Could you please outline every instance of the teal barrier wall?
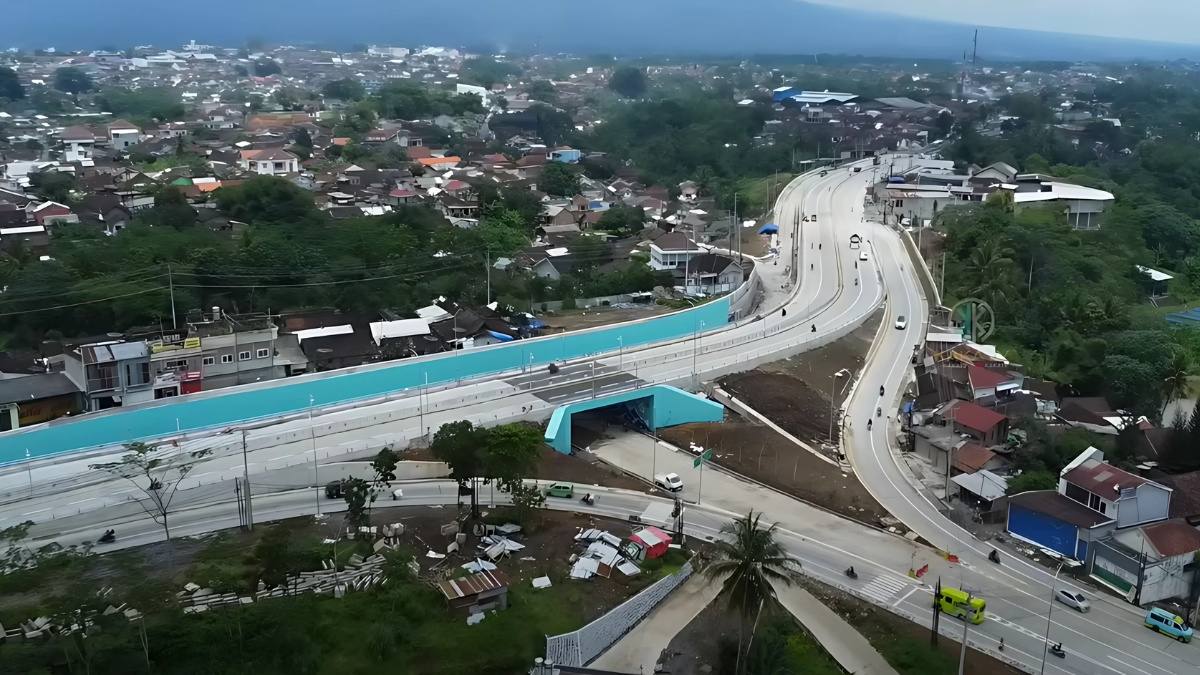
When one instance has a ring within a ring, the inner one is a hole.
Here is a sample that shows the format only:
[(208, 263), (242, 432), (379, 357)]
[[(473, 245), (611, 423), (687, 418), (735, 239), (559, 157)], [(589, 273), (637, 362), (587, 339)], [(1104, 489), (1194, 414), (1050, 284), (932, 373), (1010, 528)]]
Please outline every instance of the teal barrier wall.
[(520, 341), (338, 372), (307, 375), (266, 384), (205, 393), (69, 419), (61, 419), (41, 426), (0, 435), (0, 465), (24, 461), (27, 449), (31, 458), (44, 458), (94, 447), (203, 429), (227, 427), (253, 420), (303, 412), (311, 405), (328, 406), (383, 396), (428, 384), (437, 385), (532, 365), (536, 366), (668, 340), (724, 326), (729, 320), (729, 300), (725, 297), (683, 312), (605, 328)]
[(544, 441), (560, 453), (571, 454), (571, 416), (576, 413), (629, 402), (649, 400), (650, 424), (653, 430), (680, 424), (699, 422), (720, 422), (724, 415), (724, 407), (702, 396), (690, 393), (671, 386), (656, 385), (569, 404), (556, 408), (544, 434)]

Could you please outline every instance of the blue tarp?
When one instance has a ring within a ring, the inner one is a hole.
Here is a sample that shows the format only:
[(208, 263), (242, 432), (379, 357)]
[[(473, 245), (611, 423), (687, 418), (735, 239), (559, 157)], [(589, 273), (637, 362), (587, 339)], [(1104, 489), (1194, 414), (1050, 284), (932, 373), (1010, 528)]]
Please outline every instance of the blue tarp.
[(761, 234), (776, 234), (779, 228), (776, 224), (770, 223), (761, 227), (758, 233)]
[(1167, 322), (1174, 325), (1189, 326), (1195, 326), (1200, 323), (1200, 308), (1194, 308), (1189, 310), (1169, 314), (1165, 317)]
[(509, 335), (495, 331), (488, 330), (487, 332), (493, 337), (502, 342), (512, 341), (514, 338)]

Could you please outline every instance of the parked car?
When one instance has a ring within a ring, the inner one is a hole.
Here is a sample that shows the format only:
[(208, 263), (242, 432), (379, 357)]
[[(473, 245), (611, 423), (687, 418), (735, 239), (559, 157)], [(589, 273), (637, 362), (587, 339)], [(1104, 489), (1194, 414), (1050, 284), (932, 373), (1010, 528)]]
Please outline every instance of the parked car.
[(1182, 643), (1190, 643), (1192, 639), (1192, 629), (1183, 618), (1170, 611), (1156, 607), (1146, 612), (1146, 627), (1157, 633), (1169, 635)]
[(1189, 643), (1193, 636), (1193, 628), (1187, 624), (1182, 618), (1172, 612), (1156, 607), (1148, 611), (1144, 622), (1146, 626), (1159, 633), (1167, 635), (1185, 643)]
[(546, 496), (564, 498), (569, 498), (573, 497), (573, 485), (569, 483), (554, 483), (546, 488), (545, 492)]
[(679, 475), (675, 473), (669, 473), (665, 474), (659, 474), (654, 476), (654, 482), (656, 486), (671, 492), (677, 492), (681, 491), (683, 487), (683, 483)]
[(1084, 596), (1077, 592), (1063, 589), (1059, 589), (1055, 595), (1055, 599), (1060, 602), (1081, 612), (1085, 613), (1089, 611), (1090, 605)]

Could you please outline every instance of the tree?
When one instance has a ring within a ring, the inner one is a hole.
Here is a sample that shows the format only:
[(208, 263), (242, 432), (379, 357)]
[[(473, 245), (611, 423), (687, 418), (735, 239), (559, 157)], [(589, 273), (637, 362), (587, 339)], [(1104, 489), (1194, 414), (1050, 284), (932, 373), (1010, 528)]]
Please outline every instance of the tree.
[(596, 225), (597, 229), (622, 235), (642, 230), (645, 220), (645, 212), (639, 207), (619, 205), (604, 211)]
[(392, 481), (396, 480), (396, 471), (399, 459), (397, 453), (389, 446), (380, 450), (372, 460), (371, 465), (374, 476), (373, 481), (377, 486), (381, 484), (389, 488)]
[(356, 80), (348, 78), (332, 81), (328, 83), (323, 87), (322, 92), (325, 97), (347, 101), (356, 101), (362, 99), (366, 94), (364, 87)]
[(536, 80), (531, 83), (527, 89), (527, 93), (530, 99), (541, 101), (548, 103), (554, 103), (557, 98), (557, 90), (553, 84), (547, 80)]
[(616, 69), (610, 78), (607, 87), (625, 98), (636, 98), (644, 94), (647, 88), (647, 79), (643, 69), (632, 66), (624, 66)]
[(295, 563), (296, 557), (293, 550), (292, 532), (288, 527), (281, 525), (273, 525), (268, 527), (255, 546), (254, 555), (258, 569), (257, 576), (269, 589), (285, 584), (289, 575), (299, 571)]
[(10, 68), (4, 67), (0, 67), (0, 99), (14, 100), (18, 100), (25, 97), (25, 92), (21, 84), (15, 71)]
[(29, 174), (29, 179), (37, 194), (44, 199), (61, 203), (67, 203), (71, 197), (71, 192), (76, 186), (76, 180), (72, 174), (56, 171), (42, 171)]
[(186, 196), (178, 186), (168, 185), (158, 191), (154, 199), (154, 207), (143, 215), (138, 218), (150, 223), (182, 229), (194, 226), (197, 218), (195, 210), (188, 202)]
[(482, 449), (486, 444), (486, 429), (474, 426), (470, 421), (458, 421), (445, 424), (438, 429), (430, 444), (430, 450), (434, 457), (450, 466), (450, 478), (458, 484), (461, 490), (469, 490), (471, 501), (471, 516), (478, 519), (477, 491), (475, 483), (483, 472), (484, 460)]
[(78, 67), (69, 66), (56, 69), (54, 75), (54, 88), (72, 95), (77, 99), (79, 94), (91, 91), (94, 86), (91, 76)]
[(1008, 481), (1008, 494), (1013, 495), (1028, 491), (1054, 489), (1057, 484), (1056, 474), (1044, 470), (1024, 471), (1024, 472)]
[(1186, 397), (1190, 390), (1190, 382), (1191, 360), (1188, 352), (1181, 348), (1176, 348), (1172, 354), (1170, 365), (1166, 375), (1163, 379), (1162, 388), (1163, 405), (1160, 415), (1165, 414), (1166, 407), (1173, 401)]
[(361, 478), (353, 477), (342, 481), (343, 498), (347, 505), (345, 520), (346, 526), (351, 530), (357, 533), (358, 527), (369, 526), (369, 509), (376, 499), (377, 493), (367, 481)]
[(254, 63), (254, 72), (256, 76), (263, 77), (274, 75), (281, 74), (282, 70), (281, 66), (277, 61), (270, 59), (263, 59)]
[(450, 477), (464, 489), (469, 487), (471, 494), (471, 517), (479, 518), (477, 499), (478, 486), (494, 482), (503, 491), (529, 499), (522, 487), (522, 480), (533, 472), (540, 456), (541, 435), (535, 427), (521, 424), (508, 424), (489, 429), (475, 426), (468, 420), (444, 424), (435, 434), (430, 449), (434, 456), (448, 465), (451, 470)]
[(798, 579), (800, 563), (788, 555), (776, 537), (777, 523), (765, 528), (761, 523), (761, 514), (752, 511), (743, 517), (730, 522), (723, 526), (721, 531), (724, 536), (718, 543), (716, 558), (704, 571), (711, 579), (723, 579), (721, 592), (729, 606), (740, 614), (742, 620), (739, 626), (738, 661), (740, 665), (744, 643), (742, 634), (745, 626), (766, 601), (775, 599), (775, 591), (771, 583), (780, 582), (789, 585)]
[(168, 457), (157, 447), (136, 441), (125, 445), (126, 453), (119, 461), (95, 464), (89, 468), (104, 471), (114, 476), (125, 479), (140, 491), (142, 496), (136, 498), (139, 505), (163, 530), (166, 541), (171, 541), (169, 522), (172, 503), (180, 484), (194, 468), (199, 460), (210, 455), (213, 450), (205, 449), (187, 452), (175, 457)]
[(538, 184), (539, 188), (550, 195), (565, 197), (575, 196), (579, 191), (580, 181), (578, 176), (568, 165), (558, 162), (550, 162), (544, 166)]

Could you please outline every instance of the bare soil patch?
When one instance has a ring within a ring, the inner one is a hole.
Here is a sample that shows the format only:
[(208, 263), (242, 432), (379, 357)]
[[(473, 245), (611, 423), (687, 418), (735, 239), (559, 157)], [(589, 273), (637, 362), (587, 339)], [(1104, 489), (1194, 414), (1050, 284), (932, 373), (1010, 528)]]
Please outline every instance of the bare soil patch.
[(546, 333), (551, 334), (563, 331), (573, 331), (655, 316), (675, 311), (672, 307), (654, 304), (632, 307), (605, 307), (575, 310), (565, 310), (551, 314), (547, 313), (539, 317), (547, 325)]
[(819, 505), (845, 516), (874, 524), (888, 514), (870, 495), (853, 474), (844, 473), (840, 468), (821, 460), (768, 427), (750, 423), (731, 416), (726, 422), (715, 424), (689, 424), (663, 430), (660, 437), (674, 444), (686, 448), (690, 442), (713, 450), (715, 463), (811, 503)]

